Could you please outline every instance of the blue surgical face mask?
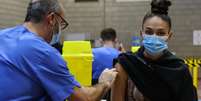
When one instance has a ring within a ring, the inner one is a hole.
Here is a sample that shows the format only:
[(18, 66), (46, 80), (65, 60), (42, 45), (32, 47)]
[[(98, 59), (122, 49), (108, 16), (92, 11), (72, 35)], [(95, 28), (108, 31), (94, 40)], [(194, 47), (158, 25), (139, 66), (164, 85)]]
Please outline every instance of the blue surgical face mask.
[(53, 35), (52, 39), (50, 43), (52, 45), (60, 42), (61, 35), (60, 31), (59, 33)]
[(52, 39), (50, 43), (52, 45), (60, 42), (61, 34), (61, 26), (58, 22), (58, 26), (57, 31), (54, 32), (56, 33), (53, 33)]
[(143, 34), (143, 38), (142, 45), (144, 46), (145, 50), (145, 52), (152, 56), (157, 56), (162, 54), (164, 50), (168, 49), (168, 46), (166, 41), (168, 38), (168, 36), (163, 36), (151, 35)]

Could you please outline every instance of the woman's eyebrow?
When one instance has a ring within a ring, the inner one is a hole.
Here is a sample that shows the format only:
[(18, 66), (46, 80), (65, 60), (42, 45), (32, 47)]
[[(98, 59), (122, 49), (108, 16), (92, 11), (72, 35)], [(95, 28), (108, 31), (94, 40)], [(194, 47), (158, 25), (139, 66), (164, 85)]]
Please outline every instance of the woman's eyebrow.
[(166, 29), (160, 28), (161, 29), (156, 29), (159, 31), (166, 31)]
[(150, 27), (145, 27), (145, 29), (152, 30), (152, 28)]

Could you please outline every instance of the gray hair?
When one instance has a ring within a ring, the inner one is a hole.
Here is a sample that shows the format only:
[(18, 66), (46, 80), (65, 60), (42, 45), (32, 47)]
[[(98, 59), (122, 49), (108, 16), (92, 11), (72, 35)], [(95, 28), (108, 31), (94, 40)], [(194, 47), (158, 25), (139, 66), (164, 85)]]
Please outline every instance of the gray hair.
[(35, 23), (39, 23), (44, 20), (45, 16), (52, 12), (58, 13), (61, 12), (61, 6), (59, 2), (57, 1), (59, 0), (31, 0), (28, 6), (27, 10), (26, 19), (25, 17), (25, 22), (29, 22), (30, 21)]

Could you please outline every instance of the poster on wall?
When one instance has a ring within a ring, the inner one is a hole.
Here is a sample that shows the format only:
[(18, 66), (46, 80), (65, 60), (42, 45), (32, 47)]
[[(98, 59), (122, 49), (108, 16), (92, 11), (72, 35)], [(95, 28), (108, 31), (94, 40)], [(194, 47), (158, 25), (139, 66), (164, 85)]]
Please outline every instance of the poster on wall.
[(150, 0), (115, 0), (118, 2), (133, 2), (146, 1), (152, 1)]
[(193, 31), (193, 45), (197, 46), (201, 46), (201, 30), (197, 30)]

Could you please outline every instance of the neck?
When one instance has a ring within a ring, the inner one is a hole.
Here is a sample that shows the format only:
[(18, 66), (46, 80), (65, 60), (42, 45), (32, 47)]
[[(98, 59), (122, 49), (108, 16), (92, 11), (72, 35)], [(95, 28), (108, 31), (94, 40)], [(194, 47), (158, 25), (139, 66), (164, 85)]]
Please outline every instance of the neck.
[(150, 60), (154, 61), (158, 60), (161, 56), (161, 55), (156, 56), (152, 56), (148, 54), (148, 53), (144, 51), (143, 53), (145, 57), (146, 58)]
[(40, 23), (36, 23), (38, 24), (30, 22), (25, 22), (23, 25), (31, 32), (36, 34), (41, 37), (46, 41), (48, 41), (47, 37), (46, 39), (46, 34), (44, 33), (45, 31), (45, 29), (44, 29), (42, 24)]
[(103, 47), (105, 47), (116, 48), (114, 46), (114, 42), (110, 41), (104, 41), (104, 43)]

